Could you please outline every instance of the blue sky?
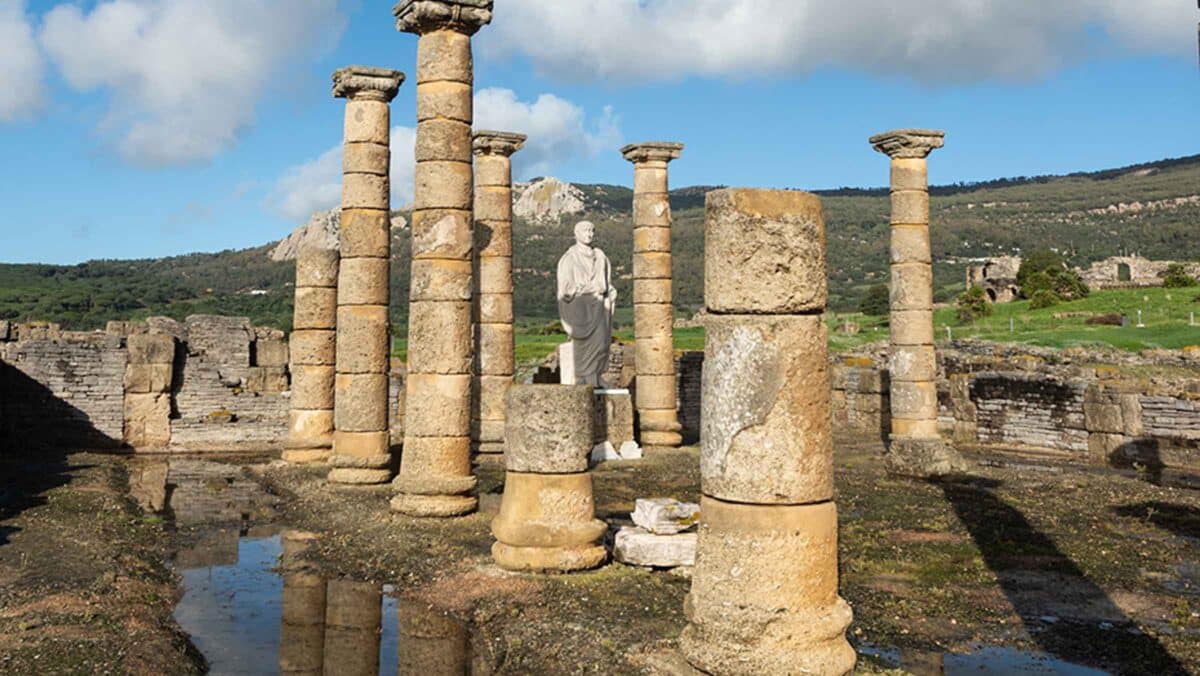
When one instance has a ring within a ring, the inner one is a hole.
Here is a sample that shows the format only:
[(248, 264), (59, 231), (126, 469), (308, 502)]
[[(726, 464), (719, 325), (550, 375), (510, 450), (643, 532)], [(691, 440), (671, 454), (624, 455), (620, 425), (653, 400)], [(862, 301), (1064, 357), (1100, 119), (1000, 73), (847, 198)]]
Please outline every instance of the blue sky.
[[(495, 21), (476, 38), (477, 122), (530, 134), (529, 146), (516, 157), (523, 176), (546, 174), (577, 182), (630, 183), (632, 170), (616, 151), (624, 142), (678, 140), (688, 147), (672, 168), (672, 183), (811, 188), (883, 185), (887, 178), (887, 160), (870, 149), (866, 137), (894, 127), (919, 126), (946, 129), (948, 144), (931, 158), (931, 181), (939, 183), (1097, 169), (1199, 153), (1195, 8), (1179, 0), (926, 0), (889, 8), (870, 0), (560, 0), (497, 0)], [(336, 205), (342, 102), (331, 98), (329, 76), (338, 67), (354, 63), (414, 70), (416, 38), (395, 32), (389, 2), (318, 0), (0, 0), (0, 205), (0, 261), (70, 263), (95, 258), (138, 258), (253, 246), (281, 238), (313, 209)], [(409, 82), (393, 106), (394, 200), (398, 207), (411, 195), (411, 143), (415, 87)]]

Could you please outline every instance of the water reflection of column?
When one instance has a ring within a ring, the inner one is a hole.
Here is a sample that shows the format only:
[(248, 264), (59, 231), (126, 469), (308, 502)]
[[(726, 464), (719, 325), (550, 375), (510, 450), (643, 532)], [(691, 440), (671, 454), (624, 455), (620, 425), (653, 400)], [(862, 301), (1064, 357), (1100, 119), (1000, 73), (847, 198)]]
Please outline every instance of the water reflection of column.
[(282, 617), (280, 634), (279, 667), (280, 673), (287, 676), (322, 676), (323, 666), (326, 601), (326, 586), (324, 578), (308, 569), (301, 556), (303, 552), (313, 541), (313, 536), (304, 533), (286, 532), (283, 536), (283, 555), (281, 561), (283, 572)]
[(380, 587), (372, 584), (343, 580), (329, 580), (327, 587), (327, 603), (325, 619), (324, 662), (325, 673), (343, 676), (376, 676), (379, 671), (379, 660), (382, 600)]
[(400, 599), (398, 603), (398, 626), (399, 630), (398, 661), (398, 676), (459, 676), (470, 672), (468, 668), (468, 631), (464, 625), (416, 601)]

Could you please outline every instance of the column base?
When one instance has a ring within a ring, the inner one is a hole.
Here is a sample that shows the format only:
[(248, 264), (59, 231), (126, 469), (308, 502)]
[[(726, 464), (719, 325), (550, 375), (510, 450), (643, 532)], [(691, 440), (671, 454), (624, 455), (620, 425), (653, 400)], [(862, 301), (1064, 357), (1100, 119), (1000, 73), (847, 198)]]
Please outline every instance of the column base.
[(676, 409), (644, 409), (638, 411), (639, 442), (642, 446), (652, 450), (656, 447), (665, 448), (679, 448), (682, 444), (681, 425), (678, 421), (678, 415)]
[(506, 570), (522, 572), (545, 572), (549, 571), (570, 572), (590, 569), (601, 565), (607, 558), (607, 551), (603, 545), (587, 545), (571, 547), (519, 547), (497, 542), (492, 546), (492, 555), (497, 564)]
[(332, 453), (332, 448), (313, 448), (309, 449), (293, 448), (287, 448), (281, 454), (281, 459), (292, 464), (329, 464)]
[(682, 447), (682, 436), (677, 432), (669, 432), (649, 431), (643, 430), (640, 434), (640, 444), (645, 450), (652, 451), (662, 449), (670, 449)]
[(475, 448), (475, 453), (481, 455), (495, 455), (499, 456), (503, 455), (505, 448), (503, 441), (497, 442), (488, 442), (480, 441)]
[(376, 485), (388, 483), (392, 477), (392, 472), (388, 469), (353, 468), (341, 467), (335, 467), (328, 475), (327, 480), (332, 483), (351, 485)]
[(857, 657), (844, 634), (853, 617), (849, 605), (838, 596), (837, 533), (836, 507), (832, 502), (791, 506), (737, 504), (702, 496), (696, 560), (691, 590), (684, 604), (689, 623), (680, 637), (680, 649), (694, 668), (724, 676), (756, 676), (760, 674), (806, 674), (839, 675), (851, 672)]
[(932, 478), (966, 472), (970, 465), (955, 448), (940, 438), (921, 438), (892, 436), (884, 456), (885, 467), (892, 474), (917, 478)]
[(392, 511), (415, 517), (429, 517), (446, 518), (466, 515), (475, 511), (478, 506), (478, 498), (473, 495), (419, 495), (402, 493), (393, 497), (390, 503)]

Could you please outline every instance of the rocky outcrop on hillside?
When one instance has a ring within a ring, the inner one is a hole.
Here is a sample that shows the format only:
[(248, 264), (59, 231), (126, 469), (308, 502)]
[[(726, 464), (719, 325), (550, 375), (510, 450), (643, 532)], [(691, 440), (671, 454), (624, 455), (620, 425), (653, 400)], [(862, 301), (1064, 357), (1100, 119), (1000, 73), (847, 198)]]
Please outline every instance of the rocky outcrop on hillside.
[[(308, 223), (298, 228), (276, 245), (267, 255), (273, 261), (283, 261), (294, 260), (301, 246), (309, 244), (325, 248), (338, 248), (339, 241), (340, 207), (326, 211), (320, 211), (313, 214)], [(396, 231), (407, 227), (407, 220), (401, 214), (393, 213), (391, 220), (391, 229), (394, 235)]]
[(572, 184), (551, 177), (547, 177), (528, 183), (519, 183), (514, 186), (516, 196), (513, 214), (530, 222), (545, 223), (557, 221), (560, 217), (582, 213), (586, 207), (586, 196), (584, 192)]

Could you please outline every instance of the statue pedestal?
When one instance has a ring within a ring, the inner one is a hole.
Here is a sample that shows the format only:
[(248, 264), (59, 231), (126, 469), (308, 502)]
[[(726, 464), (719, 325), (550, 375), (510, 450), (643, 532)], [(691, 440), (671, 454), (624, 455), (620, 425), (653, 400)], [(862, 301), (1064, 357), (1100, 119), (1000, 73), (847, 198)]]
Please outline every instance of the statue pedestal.
[(600, 462), (608, 460), (627, 460), (640, 459), (643, 453), (634, 436), (634, 409), (630, 390), (622, 388), (593, 389), (595, 400), (594, 446), (591, 455), (592, 462)]

